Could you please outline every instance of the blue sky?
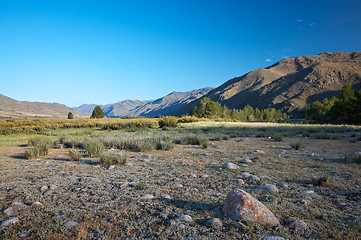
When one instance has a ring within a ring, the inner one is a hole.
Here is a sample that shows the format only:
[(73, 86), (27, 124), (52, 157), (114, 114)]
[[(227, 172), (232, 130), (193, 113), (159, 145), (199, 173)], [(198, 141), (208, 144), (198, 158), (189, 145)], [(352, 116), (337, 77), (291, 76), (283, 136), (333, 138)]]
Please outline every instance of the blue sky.
[(187, 91), (205, 87), (217, 87), (230, 79), (262, 67), (266, 67), (286, 57), (318, 54), (325, 51), (361, 51), (361, 1), (357, 0), (278, 1), (204, 0), (139, 1), (135, 0), (122, 1), (60, 0), (34, 1), (0, 0), (0, 94), (19, 100), (53, 102), (59, 102), (73, 107), (85, 103), (107, 104), (127, 99), (149, 100), (161, 97), (173, 91)]

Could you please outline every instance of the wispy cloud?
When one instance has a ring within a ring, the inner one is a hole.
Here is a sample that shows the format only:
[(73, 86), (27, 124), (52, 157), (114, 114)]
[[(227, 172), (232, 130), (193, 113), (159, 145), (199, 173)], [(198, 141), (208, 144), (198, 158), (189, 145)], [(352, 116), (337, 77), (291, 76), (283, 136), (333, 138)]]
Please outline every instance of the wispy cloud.
[(314, 26), (316, 24), (313, 22), (308, 25), (310, 26)]
[(301, 22), (303, 21), (299, 19), (298, 21), (297, 19), (297, 22)]
[(266, 62), (271, 62), (272, 60), (268, 58), (269, 59), (265, 59)]

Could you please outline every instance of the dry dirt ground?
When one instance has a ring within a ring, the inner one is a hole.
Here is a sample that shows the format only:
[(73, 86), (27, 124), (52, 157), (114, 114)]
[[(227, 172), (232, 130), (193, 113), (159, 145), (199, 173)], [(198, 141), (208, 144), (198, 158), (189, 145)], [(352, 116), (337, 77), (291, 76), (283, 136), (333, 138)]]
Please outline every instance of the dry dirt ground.
[[(1, 144), (0, 151), (0, 222), (13, 218), (19, 218), (18, 222), (7, 227), (0, 227), (0, 239), (210, 239), (261, 239), (266, 236), (279, 236), (285, 239), (361, 239), (360, 225), (348, 222), (346, 218), (361, 217), (361, 165), (342, 162), (342, 158), (350, 152), (361, 149), (361, 142), (350, 143), (349, 137), (353, 133), (346, 133), (341, 139), (316, 139), (299, 136), (286, 137), (280, 142), (264, 137), (241, 137), (211, 142), (210, 146), (204, 149), (199, 146), (187, 145), (175, 145), (174, 149), (166, 151), (153, 151), (144, 153), (128, 152), (128, 164), (122, 166), (118, 165), (111, 169), (101, 166), (98, 159), (85, 157), (79, 162), (70, 161), (67, 150), (58, 145), (50, 150), (49, 155), (34, 159), (26, 160), (19, 157), (26, 149), (26, 140), (17, 139)], [(225, 216), (222, 210), (224, 201), (228, 192), (236, 188), (243, 189), (266, 205), (280, 221), (280, 226), (268, 228), (252, 222), (244, 222), (243, 228), (233, 220)], [(280, 193), (274, 195), (254, 193), (253, 189), (257, 186), (265, 183), (277, 185)], [(244, 184), (233, 181), (242, 177), (241, 172), (248, 172), (259, 177), (261, 181), (249, 181), (244, 178)], [(303, 220), (309, 227), (305, 230), (294, 230), (289, 227), (289, 223), (294, 220)], [(206, 221), (212, 218), (221, 218), (224, 225), (220, 228), (207, 226)], [(323, 176), (330, 176), (329, 183), (321, 186), (311, 181)], [(236, 163), (241, 169), (234, 170), (219, 168), (226, 162)], [(299, 150), (291, 149), (290, 144), (302, 139), (304, 146)], [(25, 205), (13, 204), (14, 212), (8, 216), (4, 211), (14, 202), (20, 202)], [(191, 216), (194, 221), (182, 222), (176, 218), (185, 214)], [(144, 194), (153, 195), (154, 199), (141, 199)], [(50, 191), (40, 187), (54, 185)], [(30, 205), (36, 201), (41, 202), (41, 206)], [(246, 158), (252, 161), (248, 163), (240, 162)], [(73, 221), (76, 226), (65, 226)], [(260, 149), (265, 153), (254, 153)]]

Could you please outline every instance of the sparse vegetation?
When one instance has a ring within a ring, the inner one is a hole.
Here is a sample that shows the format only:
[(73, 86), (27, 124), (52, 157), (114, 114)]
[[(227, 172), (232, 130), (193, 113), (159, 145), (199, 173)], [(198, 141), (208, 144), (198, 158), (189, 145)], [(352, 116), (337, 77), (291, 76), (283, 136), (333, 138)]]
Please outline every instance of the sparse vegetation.
[(125, 152), (119, 153), (112, 153), (108, 152), (101, 155), (100, 160), (101, 164), (106, 166), (113, 165), (125, 165), (127, 161), (127, 156)]
[(316, 186), (322, 186), (324, 187), (329, 186), (331, 177), (332, 176), (328, 173), (320, 177), (316, 178), (315, 177), (312, 181), (312, 184)]
[(82, 154), (78, 151), (74, 149), (69, 149), (68, 152), (69, 156), (71, 161), (80, 161), (82, 157)]
[(84, 147), (86, 151), (90, 157), (98, 157), (102, 154), (104, 150), (104, 146), (102, 142), (98, 140), (93, 139), (89, 139), (89, 140), (85, 142)]
[(161, 128), (166, 127), (177, 127), (178, 119), (179, 118), (171, 116), (167, 116), (162, 118), (159, 120), (159, 125)]
[(293, 142), (290, 146), (294, 149), (297, 150), (301, 150), (304, 146), (304, 145), (303, 141), (299, 141), (294, 143)]

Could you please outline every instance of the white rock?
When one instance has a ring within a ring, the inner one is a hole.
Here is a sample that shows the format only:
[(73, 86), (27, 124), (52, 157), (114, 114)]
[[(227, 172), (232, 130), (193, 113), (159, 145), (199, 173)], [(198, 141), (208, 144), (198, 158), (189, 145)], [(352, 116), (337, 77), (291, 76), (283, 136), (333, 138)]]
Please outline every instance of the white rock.
[(3, 210), (3, 213), (7, 215), (8, 216), (9, 216), (13, 215), (14, 211), (14, 208), (12, 207), (8, 207), (10, 208), (5, 208), (7, 209)]
[(43, 186), (41, 187), (40, 188), (40, 192), (42, 192), (42, 193), (48, 190), (48, 186)]
[(231, 162), (227, 163), (226, 163), (222, 165), (222, 168), (229, 169), (239, 169), (239, 166), (233, 163), (229, 163)]
[(69, 221), (62, 224), (64, 227), (74, 227), (78, 225), (79, 225), (79, 223), (74, 221)]
[(275, 185), (271, 184), (263, 184), (258, 186), (253, 190), (256, 192), (260, 193), (264, 193), (277, 194), (279, 191), (277, 187)]
[(193, 222), (193, 220), (191, 216), (187, 215), (182, 215), (178, 217), (177, 220), (184, 222), (188, 222), (189, 223)]
[(110, 170), (115, 168), (115, 166), (114, 165), (110, 165), (105, 169)]
[(236, 183), (242, 185), (244, 184), (244, 181), (241, 179), (237, 179), (233, 181)]
[(243, 172), (240, 174), (241, 178), (247, 178), (251, 176), (251, 174), (247, 172)]
[(36, 201), (32, 203), (31, 206), (36, 207), (40, 207), (44, 205), (40, 202), (38, 201)]
[(242, 160), (241, 159), (241, 163), (251, 163), (252, 161), (250, 159), (246, 158)]
[(143, 194), (145, 195), (141, 195), (140, 198), (144, 200), (149, 200), (154, 198), (154, 196), (150, 194)]
[(265, 154), (265, 152), (261, 150), (256, 150), (252, 153), (257, 154)]
[(2, 222), (1, 222), (0, 226), (4, 228), (5, 227), (7, 227), (20, 221), (19, 220), (18, 218), (11, 218), (6, 220)]
[(222, 228), (223, 224), (223, 221), (219, 218), (215, 218), (208, 220), (206, 223), (206, 225), (217, 229)]
[(266, 236), (262, 237), (262, 240), (286, 240), (282, 237), (278, 236)]

